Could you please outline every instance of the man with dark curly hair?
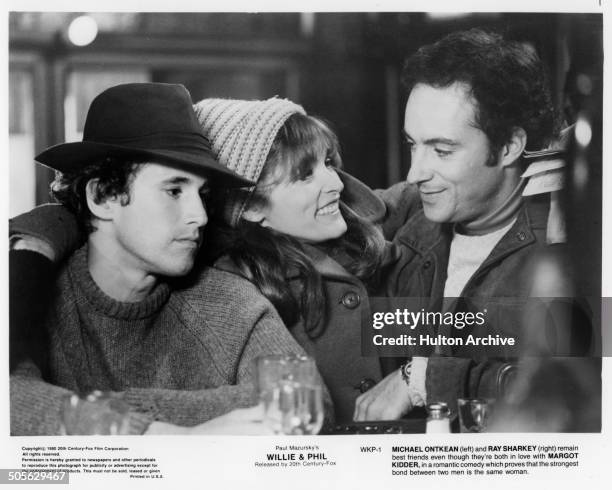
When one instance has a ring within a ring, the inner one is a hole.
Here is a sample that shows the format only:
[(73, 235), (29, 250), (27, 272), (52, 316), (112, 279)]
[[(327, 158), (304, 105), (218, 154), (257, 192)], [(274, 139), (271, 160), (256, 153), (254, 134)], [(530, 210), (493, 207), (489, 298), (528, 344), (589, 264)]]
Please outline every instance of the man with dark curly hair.
[[(526, 181), (522, 176), (529, 155), (537, 155), (554, 140), (557, 124), (544, 67), (533, 47), (476, 29), (453, 33), (433, 44), (422, 47), (406, 61), (403, 78), (408, 94), (403, 128), (411, 159), (407, 181), (381, 193), (389, 211), (385, 226), (386, 235), (400, 245), (406, 266), (397, 277), (391, 278), (398, 296), (426, 299), (419, 306), (427, 311), (455, 313), (459, 311), (484, 314), (487, 322), (461, 329), (440, 325), (436, 331), (421, 330), (417, 333), (466, 338), (497, 335), (519, 339), (522, 307), (529, 295), (528, 272), (533, 258), (551, 242), (559, 240), (559, 234), (550, 233), (549, 196), (527, 200), (524, 196)], [(485, 349), (464, 344), (459, 347), (422, 345), (419, 354), (357, 400), (355, 416), (358, 420), (397, 418), (415, 406), (442, 400), (454, 407), (458, 396), (495, 397), (506, 366), (487, 361), (475, 363), (470, 359), (491, 356), (509, 358), (517, 353), (503, 347)]]
[[(205, 199), (212, 182), (219, 186), (243, 186), (251, 183), (217, 163), (197, 121), (189, 93), (181, 84), (123, 84), (102, 92), (92, 101), (85, 124), (83, 141), (52, 146), (36, 157), (38, 161), (58, 171), (51, 190), (61, 205), (50, 211), (51, 220), (37, 217), (40, 228), (70, 226), (75, 216), (87, 242), (69, 257), (50, 290), (42, 294), (50, 298), (49, 310), (44, 313), (44, 329), (37, 324), (41, 311), (29, 317), (36, 325), (27, 325), (29, 307), (19, 295), (11, 293), (11, 430), (13, 435), (35, 435), (67, 433), (95, 433), (107, 416), (109, 399), (125, 404), (128, 415), (122, 433), (162, 432), (170, 424), (193, 427), (236, 408), (254, 405), (254, 358), (268, 353), (299, 354), (303, 352), (287, 331), (272, 305), (262, 300), (251, 283), (235, 275), (205, 266), (189, 277), (182, 278), (192, 270), (207, 219)], [(110, 392), (101, 403), (83, 402), (89, 421), (70, 428), (65, 410), (79, 403), (76, 396), (96, 391)], [(16, 245), (11, 253), (11, 271), (31, 271), (33, 259), (43, 264), (37, 275), (50, 265)], [(18, 343), (30, 329), (38, 339), (48, 336), (40, 357), (29, 355), (28, 346)], [(12, 277), (13, 284), (35, 282), (34, 278)], [(239, 422), (235, 418), (221, 420)]]

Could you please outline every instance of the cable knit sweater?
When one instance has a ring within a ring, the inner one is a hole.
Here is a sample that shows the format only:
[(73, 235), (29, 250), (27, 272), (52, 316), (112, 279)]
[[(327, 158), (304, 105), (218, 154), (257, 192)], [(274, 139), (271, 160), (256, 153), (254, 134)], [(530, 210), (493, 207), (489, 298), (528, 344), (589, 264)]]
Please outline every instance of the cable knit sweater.
[(273, 353), (303, 353), (287, 331), (274, 309), (249, 282), (233, 274), (211, 268), (202, 268), (187, 287), (171, 289), (166, 283), (159, 284), (144, 301), (136, 303), (118, 302), (103, 293), (93, 281), (87, 267), (87, 248), (83, 247), (73, 254), (57, 280), (46, 325), (49, 338), (49, 372), (44, 381), (35, 363), (24, 361), (11, 374), (11, 432), (15, 435), (58, 434), (61, 398), (69, 392), (86, 393), (95, 389), (117, 392), (136, 411), (149, 418), (184, 425), (195, 425), (233, 409), (254, 404), (254, 359), (259, 355)]

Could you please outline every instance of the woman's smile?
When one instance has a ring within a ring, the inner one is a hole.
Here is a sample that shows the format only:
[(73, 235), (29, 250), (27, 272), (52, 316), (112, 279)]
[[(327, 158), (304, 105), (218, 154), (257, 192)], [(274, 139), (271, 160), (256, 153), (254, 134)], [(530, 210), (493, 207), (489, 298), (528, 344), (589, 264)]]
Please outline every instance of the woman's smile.
[(323, 206), (316, 211), (315, 216), (323, 216), (334, 215), (339, 213), (339, 199), (336, 199), (331, 202)]

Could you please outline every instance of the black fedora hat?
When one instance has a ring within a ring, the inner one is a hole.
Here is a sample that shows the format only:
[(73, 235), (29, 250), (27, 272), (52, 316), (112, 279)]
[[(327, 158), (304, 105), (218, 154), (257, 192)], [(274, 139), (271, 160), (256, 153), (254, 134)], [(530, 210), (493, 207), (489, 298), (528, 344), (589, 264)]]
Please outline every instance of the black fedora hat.
[(190, 95), (184, 86), (176, 84), (148, 83), (133, 83), (115, 86), (99, 94), (90, 105), (86, 119), (82, 141), (56, 145), (45, 150), (36, 157), (36, 161), (61, 172), (73, 172), (85, 165), (108, 156), (144, 159), (167, 164), (190, 172), (211, 174), (223, 185), (235, 187), (254, 185), (250, 181), (239, 176), (216, 161), (212, 154), (209, 141), (203, 134), (194, 112)]

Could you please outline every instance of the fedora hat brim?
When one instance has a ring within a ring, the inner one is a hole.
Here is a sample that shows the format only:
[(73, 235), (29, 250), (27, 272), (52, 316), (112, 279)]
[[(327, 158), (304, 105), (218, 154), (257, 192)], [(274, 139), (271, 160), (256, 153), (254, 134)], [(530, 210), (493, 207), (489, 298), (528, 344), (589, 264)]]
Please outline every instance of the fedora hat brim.
[(77, 171), (82, 168), (84, 164), (92, 163), (108, 156), (130, 158), (147, 159), (197, 174), (206, 174), (211, 176), (223, 187), (239, 187), (254, 186), (253, 182), (240, 176), (219, 163), (210, 155), (204, 154), (200, 151), (194, 154), (184, 151), (180, 151), (149, 149), (143, 149), (90, 141), (76, 142), (59, 144), (47, 149), (35, 157), (36, 161), (52, 169), (65, 173)]

